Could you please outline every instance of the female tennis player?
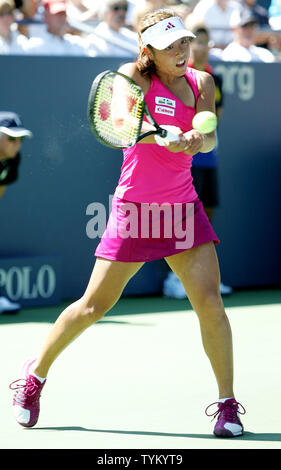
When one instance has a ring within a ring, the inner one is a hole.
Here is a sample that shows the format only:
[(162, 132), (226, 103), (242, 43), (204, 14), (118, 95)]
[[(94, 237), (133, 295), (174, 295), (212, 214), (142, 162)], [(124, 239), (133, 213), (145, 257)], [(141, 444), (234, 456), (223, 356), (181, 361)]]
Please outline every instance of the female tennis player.
[[(162, 146), (156, 143), (155, 136), (151, 135), (133, 146), (124, 150), (124, 159), (119, 182), (115, 192), (111, 213), (106, 230), (96, 250), (96, 260), (90, 280), (83, 296), (64, 310), (55, 323), (37, 359), (27, 361), (22, 368), (21, 378), (9, 386), (15, 390), (13, 403), (16, 419), (21, 426), (30, 427), (36, 424), (39, 414), (39, 399), (50, 367), (60, 353), (79, 335), (88, 327), (102, 318), (119, 299), (126, 284), (146, 261), (163, 258), (180, 279), (186, 290), (187, 295), (199, 319), (203, 345), (217, 380), (219, 397), (213, 415), (218, 417), (214, 431), (216, 436), (231, 437), (242, 435), (244, 429), (237, 413), (246, 412), (235, 399), (233, 388), (233, 359), (231, 330), (220, 295), (220, 273), (214, 244), (219, 242), (193, 187), (190, 169), (193, 155), (199, 152), (207, 152), (214, 148), (216, 138), (214, 133), (203, 135), (192, 128), (192, 119), (197, 111), (215, 111), (215, 89), (213, 79), (210, 75), (187, 67), (190, 51), (189, 38), (193, 36), (185, 27), (181, 19), (169, 10), (158, 10), (147, 15), (141, 23), (139, 33), (140, 49), (137, 63), (127, 63), (118, 70), (133, 79), (143, 90), (148, 108), (156, 121), (161, 125), (175, 126), (179, 140)], [(165, 232), (163, 225), (168, 218), (159, 216), (160, 232), (156, 237), (149, 228), (149, 235), (141, 236), (145, 231), (142, 208), (151, 204), (171, 207), (167, 212), (171, 230)], [(127, 215), (128, 203), (135, 208), (137, 216), (135, 223), (139, 223), (137, 236), (124, 236), (124, 227), (128, 225)], [(183, 238), (182, 231), (177, 230), (179, 225), (191, 233)], [(122, 228), (120, 232), (114, 230), (117, 225)]]

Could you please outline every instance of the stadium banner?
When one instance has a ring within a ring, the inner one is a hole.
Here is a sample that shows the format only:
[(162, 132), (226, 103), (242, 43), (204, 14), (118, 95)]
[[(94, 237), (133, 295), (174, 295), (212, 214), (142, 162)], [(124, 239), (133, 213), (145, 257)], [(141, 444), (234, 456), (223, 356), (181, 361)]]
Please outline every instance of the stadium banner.
[(50, 305), (56, 305), (60, 303), (61, 299), (61, 261), (59, 256), (37, 256), (35, 257), (5, 258), (0, 258), (0, 296), (7, 296), (11, 301), (19, 303), (23, 307), (28, 307)]
[[(62, 299), (75, 299), (83, 295), (95, 262), (94, 254), (110, 211), (109, 196), (114, 194), (123, 161), (122, 151), (112, 149), (99, 143), (91, 131), (87, 118), (87, 102), (93, 79), (104, 70), (116, 70), (128, 59), (117, 57), (79, 57), (17, 56), (1, 55), (0, 60), (0, 88), (5, 91), (1, 96), (1, 109), (19, 112), (25, 126), (33, 132), (33, 138), (24, 140), (21, 151), (21, 161), (18, 180), (9, 186), (0, 200), (0, 258), (40, 254), (57, 253), (62, 259)], [(223, 110), (217, 130), (218, 140), (217, 152), (219, 205), (215, 209), (212, 223), (221, 243), (216, 246), (223, 282), (234, 288), (281, 285), (280, 241), (281, 237), (280, 190), (281, 161), (280, 154), (280, 104), (273, 90), (280, 90), (281, 63), (241, 63), (214, 61), (211, 65), (215, 73), (222, 78), (224, 95)], [(145, 264), (127, 284), (123, 295), (157, 294), (162, 292), (163, 282), (170, 270), (165, 260), (156, 260)]]

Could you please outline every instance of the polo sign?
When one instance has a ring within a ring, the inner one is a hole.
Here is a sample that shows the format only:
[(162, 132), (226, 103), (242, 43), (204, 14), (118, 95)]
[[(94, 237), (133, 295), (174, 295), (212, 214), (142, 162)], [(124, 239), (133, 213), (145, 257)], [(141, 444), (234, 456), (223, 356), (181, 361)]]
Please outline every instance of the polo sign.
[(27, 306), (54, 305), (60, 303), (61, 299), (60, 288), (61, 283), (60, 278), (60, 262), (59, 258), (51, 256), (42, 257), (18, 258), (8, 258), (0, 259), (0, 295), (8, 297), (12, 301), (20, 303), (23, 307)]

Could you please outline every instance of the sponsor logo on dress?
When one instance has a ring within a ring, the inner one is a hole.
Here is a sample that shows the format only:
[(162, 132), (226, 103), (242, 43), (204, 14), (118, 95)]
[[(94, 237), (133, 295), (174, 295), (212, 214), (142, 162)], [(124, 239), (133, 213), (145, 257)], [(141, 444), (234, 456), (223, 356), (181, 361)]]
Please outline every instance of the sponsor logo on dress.
[(175, 109), (170, 108), (165, 106), (156, 105), (155, 109), (155, 113), (163, 114), (173, 116), (175, 115)]
[(176, 108), (176, 101), (172, 99), (164, 97), (156, 96), (155, 99), (156, 104), (167, 106), (169, 106), (175, 108)]

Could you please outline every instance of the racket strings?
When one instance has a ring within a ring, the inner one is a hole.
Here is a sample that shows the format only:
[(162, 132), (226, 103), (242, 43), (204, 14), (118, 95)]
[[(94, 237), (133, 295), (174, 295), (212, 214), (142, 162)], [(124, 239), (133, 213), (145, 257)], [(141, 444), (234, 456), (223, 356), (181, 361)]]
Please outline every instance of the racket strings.
[(139, 89), (133, 86), (129, 81), (122, 77), (113, 73), (109, 73), (103, 77), (99, 84), (92, 107), (90, 110), (95, 128), (100, 137), (108, 144), (115, 147), (128, 147), (134, 144), (139, 134), (143, 113), (143, 99)]

